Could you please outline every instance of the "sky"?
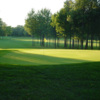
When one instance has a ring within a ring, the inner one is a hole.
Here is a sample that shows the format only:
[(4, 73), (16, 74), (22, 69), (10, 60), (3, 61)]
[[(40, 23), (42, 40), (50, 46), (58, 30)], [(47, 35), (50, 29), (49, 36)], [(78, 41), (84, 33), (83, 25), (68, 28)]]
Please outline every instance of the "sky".
[(58, 11), (63, 7), (64, 3), (66, 0), (0, 0), (0, 18), (2, 18), (3, 22), (4, 22), (9, 26), (16, 27), (18, 25), (24, 25), (25, 23), (25, 18), (26, 18), (28, 13), (30, 12), (32, 8), (36, 11), (40, 10), (44, 8), (50, 9), (52, 14), (56, 13)]

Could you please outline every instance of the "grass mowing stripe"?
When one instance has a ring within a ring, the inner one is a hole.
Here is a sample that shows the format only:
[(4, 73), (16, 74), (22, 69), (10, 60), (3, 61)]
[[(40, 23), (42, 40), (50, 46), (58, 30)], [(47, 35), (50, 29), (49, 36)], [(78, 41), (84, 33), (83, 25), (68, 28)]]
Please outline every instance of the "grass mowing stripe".
[(78, 63), (87, 62), (96, 61), (100, 61), (100, 51), (98, 50), (71, 50), (67, 49), (69, 50), (63, 49), (8, 49), (4, 50), (6, 49), (1, 49), (0, 52), (1, 53), (0, 58), (0, 63), (3, 64), (14, 64), (21, 65), (19, 64), (24, 65), (42, 65), (59, 64)]
[(51, 65), (33, 66), (15, 65), (0, 65), (0, 100), (42, 100), (99, 100), (100, 98), (99, 94), (100, 86), (100, 62), (95, 62), (91, 63), (74, 64), (60, 65)]

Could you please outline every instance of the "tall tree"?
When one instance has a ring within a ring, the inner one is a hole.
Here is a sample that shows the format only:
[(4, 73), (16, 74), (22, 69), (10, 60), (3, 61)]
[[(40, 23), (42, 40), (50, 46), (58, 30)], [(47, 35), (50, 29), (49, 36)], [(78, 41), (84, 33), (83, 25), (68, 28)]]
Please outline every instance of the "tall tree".
[(46, 9), (43, 9), (39, 11), (38, 11), (37, 15), (38, 15), (39, 26), (38, 29), (40, 33), (40, 35), (42, 39), (42, 46), (44, 46), (44, 38), (46, 38), (48, 36), (50, 29), (51, 15), (51, 14), (50, 10), (45, 8)]
[(71, 20), (70, 13), (73, 8), (72, 9), (73, 4), (72, 0), (66, 0), (65, 4), (64, 2), (64, 6), (56, 15), (55, 13), (52, 17), (52, 24), (50, 24), (54, 27), (56, 27), (56, 31), (63, 35), (65, 39), (64, 46), (65, 47), (67, 47), (67, 43), (66, 43), (68, 36), (71, 36), (71, 23), (72, 25)]
[(2, 26), (3, 26), (3, 22), (1, 18), (0, 19), (0, 36), (3, 36), (4, 34)]
[(51, 18), (51, 14), (50, 10), (46, 9), (43, 9), (41, 10), (36, 13), (34, 12), (36, 11), (32, 10), (31, 11), (28, 15), (28, 17), (25, 21), (25, 30), (30, 34), (33, 36), (34, 35), (41, 36), (42, 40), (42, 46), (44, 46), (44, 40), (45, 36), (49, 33), (47, 32), (51, 29), (49, 28), (50, 26)]
[(6, 36), (10, 34), (11, 34), (11, 26), (7, 26), (5, 22), (4, 23), (0, 17), (0, 35), (2, 36)]

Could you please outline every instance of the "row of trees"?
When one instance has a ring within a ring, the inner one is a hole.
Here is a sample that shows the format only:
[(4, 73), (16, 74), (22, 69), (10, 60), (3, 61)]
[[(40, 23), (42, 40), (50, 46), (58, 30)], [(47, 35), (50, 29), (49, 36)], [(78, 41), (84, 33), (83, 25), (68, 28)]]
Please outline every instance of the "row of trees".
[(24, 26), (19, 25), (16, 27), (7, 26), (5, 22), (4, 23), (0, 17), (0, 36), (29, 36), (27, 32), (25, 31)]
[[(47, 38), (55, 36), (53, 35), (57, 33), (56, 32), (54, 28), (50, 25), (51, 21), (51, 14), (50, 10), (46, 9), (43, 9), (39, 11), (36, 13), (35, 12), (33, 9), (28, 13), (28, 16), (26, 20), (25, 21), (25, 26), (24, 26), (26, 31), (31, 35), (32, 35), (33, 40), (35, 36), (36, 37), (40, 37), (41, 42), (40, 42), (42, 47), (43, 45), (44, 47), (45, 37), (47, 40)], [(34, 46), (34, 43), (33, 44)]]
[(12, 29), (11, 26), (7, 26), (5, 22), (4, 23), (0, 17), (0, 36), (6, 36), (12, 33)]
[(25, 29), (28, 33), (32, 35), (32, 37), (36, 36), (40, 36), (41, 44), (43, 47), (44, 45), (44, 40), (50, 37), (50, 36), (55, 37), (55, 48), (56, 46), (56, 38), (58, 41), (59, 44), (59, 37), (64, 37), (64, 47), (67, 48), (68, 41), (66, 40), (70, 40), (69, 48), (74, 48), (74, 42), (77, 38), (77, 44), (78, 46), (80, 41), (81, 43), (81, 49), (83, 49), (83, 42), (86, 41), (85, 49), (89, 48), (88, 47), (88, 41), (91, 40), (91, 49), (93, 49), (93, 40), (99, 40), (99, 47), (100, 45), (100, 0), (76, 0), (74, 1), (70, 0), (66, 0), (65, 4), (64, 2), (64, 7), (58, 12), (52, 15), (49, 9), (43, 9), (39, 11), (36, 14), (35, 11), (32, 9), (29, 13), (27, 18), (25, 21)]
[(78, 42), (80, 39), (81, 43), (81, 49), (83, 49), (83, 43), (85, 39), (86, 41), (86, 45), (85, 47), (87, 50), (88, 46), (88, 40), (91, 39), (91, 49), (93, 49), (93, 41), (94, 39), (98, 39), (99, 41), (99, 45), (100, 43), (100, 1), (98, 0), (75, 0), (75, 2), (74, 2), (71, 0), (67, 0), (64, 4), (64, 6), (58, 13), (53, 15), (52, 18), (52, 26), (55, 27), (57, 32), (59, 32), (59, 33), (64, 35), (65, 39), (65, 47), (67, 47), (67, 42), (66, 44), (67, 38), (70, 38), (70, 49), (71, 47), (71, 39), (73, 39), (72, 49), (73, 47), (74, 49), (74, 39), (78, 39)]
[[(78, 48), (81, 43), (81, 49), (83, 49), (83, 45), (85, 40), (85, 49), (88, 49), (88, 42), (91, 41), (91, 49), (93, 49), (93, 40), (95, 40), (99, 41), (99, 48), (100, 46), (100, 0), (66, 0), (62, 9), (56, 13), (52, 15), (49, 9), (45, 9), (47, 8), (41, 10), (36, 13), (33, 9), (29, 12), (27, 18), (25, 19), (25, 23), (24, 27), (19, 25), (17, 27), (13, 28), (11, 26), (7, 26), (6, 23), (3, 22), (1, 18), (0, 21), (0, 35), (3, 36), (11, 35), (14, 36), (27, 36), (31, 35), (34, 40), (34, 37), (39, 37), (41, 42), (40, 41), (41, 46), (44, 46), (45, 44), (45, 39), (48, 40), (50, 40), (50, 38), (54, 38), (55, 42), (55, 47), (58, 46), (59, 46), (59, 38), (63, 37), (64, 39), (64, 47), (67, 48), (75, 48), (75, 42), (77, 39), (77, 46)], [(33, 44), (34, 46), (34, 43)]]
[(16, 37), (25, 36), (29, 36), (27, 32), (25, 31), (24, 26), (20, 25), (16, 26), (18, 27), (14, 27), (12, 28), (12, 32), (11, 36), (18, 36)]

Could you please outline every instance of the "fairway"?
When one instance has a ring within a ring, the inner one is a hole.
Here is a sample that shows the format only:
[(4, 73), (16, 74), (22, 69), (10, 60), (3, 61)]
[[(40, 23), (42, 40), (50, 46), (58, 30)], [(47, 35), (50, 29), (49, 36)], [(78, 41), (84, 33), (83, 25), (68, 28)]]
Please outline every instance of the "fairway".
[(0, 53), (0, 63), (2, 64), (6, 64), (21, 65), (46, 65), (50, 64), (48, 65), (52, 64), (50, 65), (57, 64), (64, 64), (79, 63), (85, 62), (100, 61), (100, 51), (94, 50), (96, 51), (86, 50), (87, 51), (83, 50), (72, 50), (56, 49), (5, 49), (7, 50), (3, 49), (3, 51), (1, 48)]
[(0, 64), (5, 64), (22, 65), (46, 65), (63, 64), (79, 63), (88, 62), (95, 62), (100, 61), (100, 51), (98, 50), (85, 50), (69, 49), (54, 49), (44, 48), (40, 48), (32, 47), (31, 44), (31, 38), (11, 38), (13, 39), (0, 40)]
[(32, 45), (31, 38), (9, 38), (9, 37), (0, 40), (0, 91), (0, 100), (100, 100), (99, 92), (100, 88), (100, 67), (99, 69), (100, 63), (100, 51), (98, 50), (92, 50), (62, 49), (47, 48), (39, 47), (37, 44), (34, 48)]

